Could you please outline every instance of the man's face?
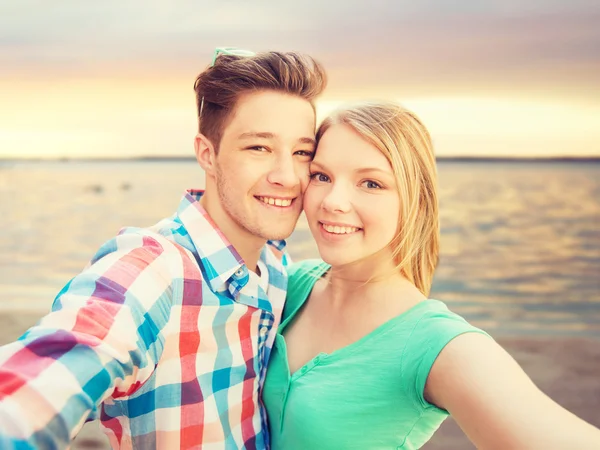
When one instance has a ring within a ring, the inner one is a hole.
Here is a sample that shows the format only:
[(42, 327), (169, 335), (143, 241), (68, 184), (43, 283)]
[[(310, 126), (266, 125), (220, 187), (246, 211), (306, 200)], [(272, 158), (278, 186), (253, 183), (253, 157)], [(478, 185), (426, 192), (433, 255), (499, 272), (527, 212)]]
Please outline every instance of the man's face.
[(218, 192), (220, 207), (235, 229), (247, 232), (262, 239), (285, 239), (292, 233), (302, 209), (302, 195), (308, 183), (308, 169), (314, 150), (315, 116), (311, 103), (298, 97), (271, 91), (265, 91), (246, 94), (239, 99), (231, 118), (223, 132), (215, 162), (215, 185)]

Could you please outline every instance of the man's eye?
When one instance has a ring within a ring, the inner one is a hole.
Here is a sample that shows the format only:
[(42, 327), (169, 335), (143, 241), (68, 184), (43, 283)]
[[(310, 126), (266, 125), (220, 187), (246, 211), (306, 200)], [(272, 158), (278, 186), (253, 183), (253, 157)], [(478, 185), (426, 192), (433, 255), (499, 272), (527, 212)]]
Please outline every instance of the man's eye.
[(310, 174), (310, 178), (312, 181), (323, 182), (329, 182), (329, 177), (326, 175), (320, 172), (314, 172)]
[(310, 150), (299, 150), (294, 153), (297, 155), (305, 157), (310, 157), (311, 159), (314, 154), (314, 151)]
[(247, 148), (250, 150), (256, 151), (260, 152), (264, 152), (269, 150), (266, 147), (262, 146), (252, 146)]

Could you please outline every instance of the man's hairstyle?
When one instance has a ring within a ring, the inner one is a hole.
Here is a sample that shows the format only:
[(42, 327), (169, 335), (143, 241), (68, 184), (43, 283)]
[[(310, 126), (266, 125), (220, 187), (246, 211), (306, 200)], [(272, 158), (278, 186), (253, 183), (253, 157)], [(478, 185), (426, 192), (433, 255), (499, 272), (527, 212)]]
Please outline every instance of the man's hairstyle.
[(268, 90), (294, 95), (309, 101), (314, 106), (314, 100), (325, 88), (327, 81), (325, 72), (321, 65), (310, 57), (293, 52), (267, 52), (249, 56), (219, 55), (213, 65), (198, 75), (194, 84), (198, 114), (198, 130), (211, 141), (217, 150), (224, 130), (234, 110), (238, 99), (245, 93)]

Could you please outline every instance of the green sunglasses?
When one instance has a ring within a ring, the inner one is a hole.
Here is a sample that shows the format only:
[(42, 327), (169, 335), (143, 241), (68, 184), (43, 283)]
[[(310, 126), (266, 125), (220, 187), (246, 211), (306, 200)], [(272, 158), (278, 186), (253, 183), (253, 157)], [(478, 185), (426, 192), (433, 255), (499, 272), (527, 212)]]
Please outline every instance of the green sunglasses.
[[(230, 55), (234, 56), (247, 57), (253, 56), (256, 54), (253, 52), (248, 50), (240, 49), (233, 47), (217, 47), (214, 52), (210, 67), (214, 66), (217, 59), (220, 55)], [(199, 115), (201, 117), (203, 109), (204, 101), (204, 97), (202, 97), (200, 106)]]
[(214, 52), (213, 57), (211, 64), (211, 68), (215, 63), (217, 58), (221, 55), (230, 55), (234, 56), (247, 57), (253, 56), (256, 54), (253, 52), (248, 50), (240, 49), (232, 47), (217, 47)]

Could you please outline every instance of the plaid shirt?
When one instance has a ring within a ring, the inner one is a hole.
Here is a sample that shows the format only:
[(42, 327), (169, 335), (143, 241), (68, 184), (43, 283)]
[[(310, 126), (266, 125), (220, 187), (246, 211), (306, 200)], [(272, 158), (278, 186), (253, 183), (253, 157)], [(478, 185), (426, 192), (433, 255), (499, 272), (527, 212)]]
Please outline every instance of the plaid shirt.
[(268, 269), (269, 284), (266, 293), (259, 283), (259, 276), (247, 269), (239, 255), (217, 228), (198, 201), (203, 192), (187, 191), (175, 215), (148, 229), (125, 229), (101, 248), (87, 268), (67, 284), (55, 299), (52, 312), (15, 342), (0, 348), (0, 448), (66, 448), (86, 420), (99, 418), (113, 448), (128, 449), (191, 449), (260, 449), (269, 447), (265, 413), (260, 396), (269, 357), (284, 303), (287, 285), (285, 243), (280, 240), (264, 247), (260, 259)]

